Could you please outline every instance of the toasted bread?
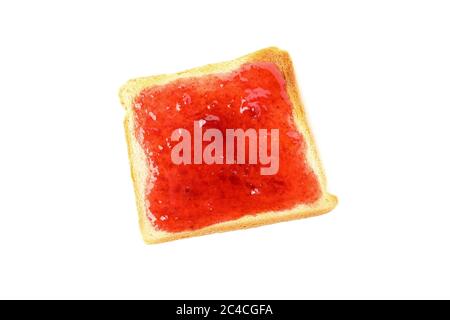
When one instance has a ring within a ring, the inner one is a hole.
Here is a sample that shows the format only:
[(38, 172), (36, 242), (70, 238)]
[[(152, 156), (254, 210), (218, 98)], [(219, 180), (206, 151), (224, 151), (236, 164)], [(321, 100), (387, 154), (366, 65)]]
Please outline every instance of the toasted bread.
[[(131, 167), (131, 173), (135, 192), (141, 230), (145, 243), (157, 243), (195, 236), (199, 236), (213, 233), (253, 227), (284, 221), (320, 215), (333, 209), (337, 203), (337, 198), (326, 191), (326, 180), (313, 138), (308, 125), (296, 81), (292, 62), (287, 52), (271, 47), (253, 53), (231, 61), (215, 64), (211, 64), (174, 74), (152, 76), (130, 80), (120, 89), (120, 100), (126, 111), (124, 123)], [(260, 62), (269, 62), (276, 65), (280, 71), (286, 83), (286, 91), (292, 107), (292, 113), (298, 132), (302, 135), (306, 145), (306, 161), (317, 177), (321, 192), (320, 197), (312, 203), (299, 203), (293, 207), (279, 211), (271, 211), (261, 212), (245, 215), (236, 219), (208, 225), (201, 228), (176, 232), (172, 232), (158, 228), (150, 219), (151, 213), (148, 208), (146, 196), (157, 179), (158, 169), (154, 162), (143, 149), (136, 136), (136, 128), (133, 105), (136, 98), (144, 89), (164, 85), (183, 78), (195, 78), (207, 75), (229, 73), (247, 63), (258, 63)]]

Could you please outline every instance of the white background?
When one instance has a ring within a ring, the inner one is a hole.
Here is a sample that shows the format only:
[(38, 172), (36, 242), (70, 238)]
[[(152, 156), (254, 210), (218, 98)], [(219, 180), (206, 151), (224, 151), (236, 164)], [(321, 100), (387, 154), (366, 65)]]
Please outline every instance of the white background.
[[(450, 298), (449, 136), (450, 96), (450, 9), (447, 1), (202, 1), (1, 1), (0, 12), (0, 298), (428, 298)], [(117, 90), (129, 78), (170, 72), (231, 59), (274, 44), (291, 52), (310, 121), (328, 177), (330, 191), (339, 196), (340, 204), (332, 213), (321, 217), (153, 246), (144, 245), (139, 230), (122, 123), (124, 113), (118, 101)]]

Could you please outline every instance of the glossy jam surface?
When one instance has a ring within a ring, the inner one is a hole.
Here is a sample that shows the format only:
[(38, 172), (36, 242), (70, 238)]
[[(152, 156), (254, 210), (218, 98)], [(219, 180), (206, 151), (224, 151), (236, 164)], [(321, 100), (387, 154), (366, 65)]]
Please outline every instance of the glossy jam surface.
[[(268, 211), (276, 211), (292, 208), (299, 204), (312, 203), (320, 197), (321, 193), (317, 177), (307, 164), (305, 158), (305, 143), (303, 137), (295, 127), (292, 106), (287, 96), (285, 80), (276, 65), (269, 63), (253, 63), (243, 65), (233, 72), (209, 75), (192, 78), (181, 78), (167, 84), (143, 90), (134, 102), (136, 137), (146, 154), (158, 171), (155, 181), (148, 185), (146, 204), (149, 218), (157, 229), (170, 232), (178, 232), (198, 229), (210, 225)], [(268, 165), (254, 164), (173, 164), (171, 157), (171, 150), (177, 142), (171, 141), (172, 132), (179, 128), (187, 129), (194, 137), (193, 130), (194, 121), (201, 121), (204, 131), (208, 128), (217, 128), (225, 135), (225, 129), (279, 129), (279, 171), (273, 175), (261, 175), (260, 168)]]

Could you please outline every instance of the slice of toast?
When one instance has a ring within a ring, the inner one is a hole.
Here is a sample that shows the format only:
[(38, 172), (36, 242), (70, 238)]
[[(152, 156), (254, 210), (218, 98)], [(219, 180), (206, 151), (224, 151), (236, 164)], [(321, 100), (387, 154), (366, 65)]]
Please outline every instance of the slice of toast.
[[(145, 243), (156, 243), (219, 232), (253, 227), (323, 214), (333, 209), (337, 203), (337, 198), (327, 192), (325, 177), (311, 132), (308, 126), (296, 82), (292, 62), (287, 52), (274, 48), (267, 48), (228, 62), (207, 65), (175, 74), (154, 76), (130, 80), (120, 90), (120, 100), (126, 111), (124, 123), (141, 230)], [(271, 176), (259, 177), (254, 164), (216, 163), (210, 165), (189, 163), (173, 164), (167, 162), (168, 154), (173, 151), (174, 142), (169, 133), (177, 130), (186, 118), (200, 120), (200, 127), (205, 123), (211, 127), (218, 123), (219, 132), (240, 123), (247, 129), (252, 125), (260, 129), (264, 125), (274, 128), (280, 126), (279, 172)], [(217, 108), (218, 117), (211, 108)], [(167, 146), (160, 141), (167, 141)]]

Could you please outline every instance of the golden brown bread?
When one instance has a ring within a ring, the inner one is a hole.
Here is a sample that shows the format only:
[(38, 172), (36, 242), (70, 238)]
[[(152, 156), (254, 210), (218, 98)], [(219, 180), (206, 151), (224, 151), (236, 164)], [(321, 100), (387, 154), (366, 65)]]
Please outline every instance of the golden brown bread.
[[(288, 53), (277, 48), (271, 47), (228, 62), (207, 65), (175, 74), (161, 75), (135, 79), (128, 81), (119, 91), (120, 100), (126, 111), (124, 123), (131, 167), (131, 173), (134, 186), (141, 230), (145, 243), (157, 243), (218, 232), (254, 227), (262, 225), (319, 215), (331, 210), (337, 205), (337, 198), (327, 192), (325, 176), (318, 155), (312, 135), (308, 126), (296, 82), (293, 66)], [(298, 129), (303, 135), (307, 144), (306, 156), (308, 163), (317, 175), (322, 193), (320, 199), (310, 205), (301, 204), (294, 208), (287, 210), (275, 212), (263, 212), (256, 215), (248, 215), (236, 220), (219, 223), (197, 230), (173, 233), (157, 230), (149, 220), (145, 211), (145, 188), (147, 183), (154, 183), (156, 169), (151, 161), (147, 161), (145, 154), (135, 137), (134, 132), (133, 102), (135, 98), (143, 89), (158, 85), (165, 84), (179, 78), (188, 77), (196, 77), (209, 74), (229, 72), (236, 69), (241, 65), (249, 62), (271, 62), (276, 64), (281, 71), (286, 81), (288, 95), (292, 104), (295, 121)]]

